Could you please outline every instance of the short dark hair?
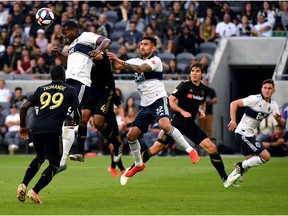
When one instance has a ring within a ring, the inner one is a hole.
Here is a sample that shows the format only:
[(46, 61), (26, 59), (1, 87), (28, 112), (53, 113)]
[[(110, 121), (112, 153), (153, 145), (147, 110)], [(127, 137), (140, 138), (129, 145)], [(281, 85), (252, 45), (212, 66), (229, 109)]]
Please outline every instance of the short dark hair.
[(67, 22), (63, 24), (62, 28), (74, 29), (78, 29), (78, 26), (76, 22), (71, 20), (67, 21)]
[(51, 79), (54, 80), (58, 80), (65, 81), (65, 72), (64, 68), (60, 65), (59, 65), (55, 66), (55, 67), (51, 69), (50, 73), (51, 75)]
[(20, 87), (15, 87), (14, 91), (18, 91), (18, 90), (22, 91), (22, 88)]
[(201, 73), (203, 73), (204, 72), (203, 67), (203, 65), (201, 63), (197, 62), (194, 63), (190, 65), (190, 71), (193, 67), (200, 68), (201, 69)]
[(272, 86), (274, 87), (275, 86), (274, 82), (275, 81), (271, 79), (267, 79), (263, 81), (262, 86), (267, 83), (274, 85)]
[(157, 45), (157, 39), (153, 37), (149, 36), (145, 36), (141, 39), (144, 40), (150, 40), (156, 47)]

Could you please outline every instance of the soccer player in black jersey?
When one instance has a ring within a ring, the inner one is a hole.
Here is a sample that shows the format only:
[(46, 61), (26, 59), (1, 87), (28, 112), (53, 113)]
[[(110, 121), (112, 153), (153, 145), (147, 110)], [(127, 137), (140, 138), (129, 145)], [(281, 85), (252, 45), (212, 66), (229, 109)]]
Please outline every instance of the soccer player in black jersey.
[[(225, 187), (225, 181), (227, 180), (227, 176), (224, 165), (222, 159), (217, 150), (216, 146), (199, 127), (195, 122), (195, 119), (198, 113), (200, 119), (205, 117), (205, 113), (206, 105), (205, 101), (209, 90), (208, 87), (201, 83), (204, 74), (203, 68), (201, 63), (195, 63), (190, 66), (190, 79), (180, 83), (172, 93), (169, 98), (170, 107), (174, 112), (172, 119), (172, 125), (177, 128), (178, 128), (180, 132), (186, 136), (191, 140), (197, 145), (201, 146), (205, 151), (209, 153), (210, 158), (211, 162), (219, 174)], [(162, 135), (158, 136), (158, 140), (148, 149), (144, 151), (142, 155), (144, 163), (148, 161), (151, 157), (157, 154), (163, 150), (165, 146), (174, 142), (172, 138), (164, 133)]]
[(28, 191), (27, 196), (29, 198), (35, 203), (41, 204), (38, 194), (52, 179), (56, 173), (59, 166), (62, 154), (62, 126), (69, 107), (71, 107), (75, 114), (75, 120), (77, 124), (81, 116), (81, 112), (76, 92), (74, 88), (64, 83), (65, 79), (65, 72), (63, 66), (56, 66), (51, 71), (51, 76), (52, 82), (46, 85), (40, 86), (28, 100), (24, 102), (20, 109), (20, 137), (27, 140), (29, 139), (29, 134), (30, 129), (26, 126), (26, 122), (27, 111), (29, 107), (35, 107), (37, 111), (31, 125), (31, 131), (33, 139), (33, 144), (36, 152), (36, 156), (29, 165), (22, 182), (18, 187), (17, 192), (17, 198), (24, 203), (28, 185), (46, 159), (49, 159), (49, 165), (43, 172), (40, 178), (34, 187)]

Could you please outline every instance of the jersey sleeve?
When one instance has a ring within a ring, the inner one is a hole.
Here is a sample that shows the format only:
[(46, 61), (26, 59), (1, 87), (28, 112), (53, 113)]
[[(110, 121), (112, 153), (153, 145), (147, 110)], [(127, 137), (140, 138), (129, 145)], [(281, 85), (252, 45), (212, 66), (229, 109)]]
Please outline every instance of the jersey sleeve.
[(163, 68), (161, 59), (158, 57), (155, 56), (149, 59), (145, 60), (145, 64), (146, 62), (152, 69), (152, 71), (162, 71), (162, 67)]
[(31, 106), (37, 106), (38, 104), (37, 105), (38, 101), (38, 97), (39, 99), (38, 94), (38, 93), (40, 89), (38, 87), (35, 92), (30, 96), (29, 97), (27, 100), (30, 102), (31, 102)]
[(183, 82), (182, 82), (173, 90), (172, 95), (176, 97), (177, 98), (179, 98), (182, 94), (184, 87), (185, 83)]
[(257, 101), (257, 99), (255, 95), (251, 95), (247, 97), (242, 99), (243, 103), (245, 107), (253, 106)]
[(100, 36), (100, 35), (90, 32), (83, 32), (82, 35), (83, 39), (85, 39), (85, 41), (92, 44), (96, 44), (96, 42)]

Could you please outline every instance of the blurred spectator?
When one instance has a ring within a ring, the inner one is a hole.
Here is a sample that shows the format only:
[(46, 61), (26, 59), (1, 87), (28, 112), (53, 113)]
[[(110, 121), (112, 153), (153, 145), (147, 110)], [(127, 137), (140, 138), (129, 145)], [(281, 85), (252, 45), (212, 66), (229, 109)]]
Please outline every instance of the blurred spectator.
[(20, 123), (20, 116), (18, 110), (18, 106), (15, 104), (14, 104), (10, 106), (10, 114), (8, 115), (7, 116), (5, 120), (5, 124), (8, 129), (8, 132), (6, 132), (5, 137), (5, 141), (8, 146), (9, 153), (10, 155), (14, 155), (15, 151), (16, 151), (19, 149), (20, 141), (21, 139), (19, 135)]
[[(257, 17), (259, 17), (259, 15), (263, 15), (264, 17), (264, 22), (268, 22), (270, 25), (272, 29), (273, 29), (273, 28), (275, 24), (275, 11), (270, 8), (270, 4), (269, 1), (263, 1), (263, 4), (261, 10), (258, 12)], [(259, 20), (258, 21), (259, 23)]]
[(82, 3), (80, 11), (77, 13), (77, 19), (81, 18), (79, 17), (84, 17), (88, 18), (90, 17), (89, 8), (89, 4), (86, 2), (80, 2)]
[(214, 17), (214, 12), (212, 8), (211, 7), (207, 7), (206, 12), (206, 17), (204, 18), (209, 17), (210, 17), (211, 21), (211, 25), (212, 24), (216, 26), (217, 22), (217, 20), (215, 16)]
[[(68, 22), (70, 18), (68, 13), (66, 12), (65, 12), (61, 14), (61, 24), (60, 22), (61, 26), (67, 22), (67, 20)], [(71, 17), (71, 19), (74, 19), (74, 17)]]
[(286, 120), (286, 124), (284, 129), (286, 133), (287, 131), (288, 133), (288, 106), (286, 106), (286, 108), (285, 106), (282, 114), (282, 118)]
[(117, 8), (118, 21), (123, 21), (121, 20), (127, 21), (129, 19), (130, 15), (132, 8), (131, 10), (130, 2), (127, 0), (125, 0), (121, 2), (121, 5), (120, 3), (118, 10)]
[[(100, 137), (93, 123), (93, 117), (90, 117), (90, 118), (87, 124), (87, 137), (84, 144), (84, 152), (86, 153), (91, 151), (91, 147), (90, 144), (97, 139), (101, 138)], [(100, 145), (100, 149), (97, 150), (103, 151), (103, 146), (101, 146)], [(99, 148), (99, 146), (97, 146), (98, 148)], [(92, 143), (95, 144), (97, 143)]]
[(8, 17), (9, 13), (9, 11), (4, 9), (4, 6), (2, 2), (0, 2), (0, 30), (1, 28), (1, 27), (7, 24)]
[(186, 67), (182, 73), (185, 74), (189, 75), (187, 76), (190, 77), (191, 65), (199, 61), (196, 59), (198, 58), (194, 57), (191, 59), (191, 63), (188, 65)]
[(176, 51), (176, 36), (174, 32), (173, 28), (171, 28), (169, 27), (166, 31), (164, 35), (163, 44), (163, 51), (166, 53), (175, 53)]
[(271, 37), (272, 35), (272, 27), (270, 23), (266, 21), (265, 23), (265, 18), (263, 14), (260, 14), (258, 17), (258, 23), (252, 28), (251, 32), (253, 36), (266, 37)]
[(42, 55), (45, 60), (46, 64), (50, 66), (54, 63), (56, 57), (57, 56), (53, 55), (52, 50), (53, 45), (51, 44), (52, 43), (48, 44), (46, 48), (46, 52)]
[(110, 37), (109, 36), (111, 32), (111, 28), (110, 26), (107, 22), (107, 16), (105, 14), (101, 14), (99, 17), (97, 30), (97, 34), (102, 35), (106, 37)]
[(32, 73), (32, 69), (35, 65), (35, 59), (32, 59), (28, 50), (29, 49), (23, 48), (22, 53), (21, 51), (21, 56), (19, 60), (17, 60), (17, 69), (16, 73), (19, 74), (30, 74)]
[(26, 44), (28, 40), (28, 39), (32, 34), (34, 38), (35, 36), (36, 38), (38, 28), (35, 22), (34, 23), (35, 18), (31, 15), (30, 14), (25, 16), (25, 21), (23, 27), (23, 31), (25, 35), (25, 41), (22, 43)]
[(53, 32), (51, 36), (51, 42), (52, 44), (56, 43), (53, 41), (58, 40), (59, 44), (59, 45), (57, 46), (62, 47), (65, 45), (65, 41), (61, 31), (61, 26), (60, 24), (56, 24), (53, 28)]
[(12, 95), (11, 91), (7, 88), (6, 89), (6, 84), (4, 79), (0, 78), (0, 102), (9, 102), (11, 101)]
[(238, 22), (237, 20), (237, 16), (235, 12), (230, 9), (230, 3), (228, 1), (224, 1), (222, 7), (220, 15), (221, 19), (223, 16), (223, 19), (225, 14), (229, 14), (230, 15), (230, 19), (232, 22), (232, 24), (233, 22), (236, 26)]
[(17, 24), (15, 25), (14, 26), (12, 30), (12, 35), (10, 37), (10, 43), (11, 45), (14, 41), (15, 37), (21, 37), (21, 44), (25, 44), (27, 40), (26, 39), (25, 33), (24, 32), (21, 26)]
[(37, 59), (37, 63), (36, 64), (32, 69), (32, 74), (48, 74), (50, 70), (49, 66), (46, 64), (45, 59), (43, 56), (39, 56)]
[(108, 10), (112, 10), (115, 11), (120, 7), (121, 1), (106, 1), (106, 6)]
[(15, 87), (14, 92), (12, 96), (11, 103), (10, 101), (11, 107), (14, 103), (15, 104), (19, 107), (27, 100), (27, 98), (24, 94), (23, 96), (23, 91), (21, 87)]
[(121, 103), (123, 103), (123, 96), (122, 92), (120, 88), (115, 88), (115, 92), (119, 98)]
[(45, 31), (43, 29), (39, 29), (37, 32), (36, 43), (39, 48), (40, 48), (41, 52), (41, 54), (45, 53), (47, 48), (48, 43), (48, 39), (45, 36)]
[[(128, 51), (126, 46), (125, 45), (121, 45), (121, 46), (118, 50), (118, 56), (121, 60), (125, 61), (131, 58), (128, 55)], [(126, 74), (131, 72), (127, 69), (125, 68), (123, 69), (122, 69), (118, 71), (115, 71), (113, 72)]]
[[(141, 5), (139, 5), (135, 8), (134, 13), (137, 14), (139, 18), (139, 23), (140, 21), (143, 25), (143, 27), (145, 26), (144, 23), (145, 23), (146, 15), (144, 9)], [(132, 20), (133, 22), (133, 14), (131, 18)], [(138, 29), (138, 26), (137, 27), (137, 28), (139, 31), (140, 29)]]
[(13, 47), (14, 45), (14, 51), (16, 54), (18, 59), (21, 54), (22, 50), (25, 45), (23, 43), (22, 45), (22, 41), (21, 43), (22, 39), (20, 35), (16, 35), (14, 38)]
[(10, 43), (10, 38), (6, 28), (2, 28), (0, 37), (2, 38), (2, 43), (6, 48)]
[(131, 108), (135, 109), (136, 114), (138, 110), (138, 107), (136, 107), (135, 102), (135, 98), (131, 96), (129, 96), (126, 100), (124, 108), (124, 112), (126, 116), (127, 115), (129, 111), (129, 108)]
[(230, 22), (230, 16), (229, 14), (225, 14), (223, 18), (223, 22), (219, 22), (216, 26), (216, 35), (219, 39), (223, 37), (231, 37), (236, 35), (236, 27), (234, 23)]
[(288, 30), (288, 2), (286, 1), (281, 3), (283, 4), (283, 9), (279, 11), (278, 16), (280, 19), (280, 23), (284, 26), (285, 30)]
[(183, 32), (180, 35), (178, 39), (177, 46), (176, 54), (177, 53), (188, 52), (194, 54), (196, 54), (195, 43), (196, 45), (196, 40), (194, 36), (195, 35), (192, 35), (188, 26), (184, 26), (183, 28)]
[(12, 34), (12, 30), (14, 25), (12, 14), (9, 14), (7, 20), (7, 24), (3, 25), (2, 28), (5, 28), (7, 31), (9, 36)]
[[(200, 27), (196, 26), (196, 24), (194, 20), (190, 18), (186, 18), (184, 22), (182, 23), (184, 24), (183, 27), (185, 27), (185, 25), (189, 28), (190, 34), (194, 37), (195, 41), (195, 43), (198, 43), (199, 41), (199, 28)], [(183, 31), (183, 28), (182, 29)]]
[(148, 24), (153, 30), (158, 37), (163, 38), (164, 32), (163, 23), (159, 22), (159, 20), (158, 15), (154, 14), (153, 13), (150, 17), (150, 21), (149, 23), (151, 24)]
[(128, 23), (127, 24), (126, 30), (129, 30), (130, 28), (130, 23), (135, 23), (136, 25), (136, 27), (137, 31), (142, 33), (144, 30), (145, 25), (144, 24), (144, 19), (140, 17), (140, 14), (134, 13), (133, 13)]
[(12, 45), (8, 45), (4, 54), (3, 61), (4, 59), (4, 65), (3, 70), (4, 74), (11, 74), (15, 72), (17, 68), (17, 56), (15, 52), (14, 51), (14, 46)]
[(144, 36), (149, 36), (154, 37), (157, 41), (157, 48), (156, 52), (162, 52), (162, 42), (161, 38), (157, 35), (155, 33), (153, 29), (149, 24), (148, 26), (146, 26), (144, 33), (143, 37)]
[(143, 145), (144, 143), (146, 147), (149, 148), (151, 147), (153, 143), (157, 140), (158, 136), (158, 135), (161, 130), (159, 127), (159, 125), (157, 121), (156, 121), (150, 125), (147, 132), (143, 134)]
[(119, 44), (121, 44), (125, 45), (129, 52), (134, 52), (139, 48), (140, 44), (140, 42), (143, 36), (141, 32), (139, 32), (136, 28), (136, 23), (132, 22), (130, 22), (129, 26), (129, 30), (124, 31), (123, 35), (122, 36), (118, 41)]
[(28, 42), (26, 44), (26, 46), (25, 46), (28, 51), (30, 52), (31, 56), (31, 58), (39, 58), (37, 57), (41, 55), (41, 51), (37, 44), (36, 43), (35, 37), (32, 34), (30, 37), (29, 35)]
[(165, 70), (166, 78), (166, 80), (181, 80), (181, 75), (180, 77), (181, 71), (177, 66), (177, 63), (175, 59), (171, 59), (168, 64), (168, 68), (169, 69)]
[(199, 19), (197, 10), (195, 8), (195, 4), (192, 2), (191, 2), (187, 11), (186, 10), (185, 19), (192, 20), (194, 20), (194, 22), (196, 26), (200, 26), (200, 19)]
[(25, 19), (25, 15), (23, 13), (22, 2), (14, 2), (13, 5), (13, 10), (12, 17), (14, 24), (19, 24), (17, 25), (23, 26)]
[(168, 32), (166, 31), (170, 28), (172, 28), (175, 36), (178, 35), (179, 31), (180, 33), (180, 25), (177, 21), (176, 23), (176, 17), (174, 13), (172, 11), (168, 16), (168, 21), (165, 22), (164, 27), (164, 31)]
[(200, 32), (199, 37), (200, 35), (200, 39), (199, 43), (208, 42), (213, 42), (215, 37), (215, 25), (211, 23), (211, 18), (207, 16), (204, 21), (200, 26)]
[(202, 68), (205, 74), (209, 73), (208, 72), (209, 63), (209, 59), (207, 55), (203, 55), (201, 59), (200, 60), (201, 65), (202, 63)]
[(242, 16), (246, 16), (248, 20), (248, 23), (254, 25), (257, 23), (257, 15), (254, 9), (253, 4), (252, 2), (244, 2), (242, 8)]
[[(206, 113), (205, 111), (206, 117), (203, 119), (199, 119), (199, 127), (207, 134), (208, 138), (210, 138), (211, 139), (213, 134), (212, 132), (213, 114), (213, 105), (217, 103), (217, 99), (215, 90), (214, 89), (209, 87), (209, 91), (206, 100)], [(209, 80), (207, 77), (203, 79), (202, 83), (207, 86), (209, 85)]]
[(179, 1), (175, 1), (171, 4), (173, 4), (172, 7), (172, 11), (174, 12), (175, 16), (175, 20), (177, 24), (181, 25), (184, 20), (185, 16), (184, 11), (182, 7), (182, 3), (184, 3)]
[(64, 23), (67, 18), (67, 20), (71, 19), (75, 19), (76, 17), (76, 12), (71, 4), (70, 6), (68, 6), (67, 5), (66, 10), (63, 14), (62, 12), (61, 18), (61, 22)]
[(7, 130), (5, 123), (6, 117), (5, 113), (4, 115), (3, 112), (3, 108), (0, 104), (0, 145), (2, 144), (4, 140), (4, 136)]
[(285, 139), (284, 141), (285, 134), (281, 125), (276, 125), (274, 131), (274, 133), (266, 139), (262, 143), (264, 147), (265, 148), (269, 151), (270, 155), (275, 157), (286, 156), (285, 147)]
[(236, 28), (236, 36), (247, 37), (247, 36), (251, 36), (251, 31), (253, 27), (253, 25), (251, 24), (249, 24), (249, 20), (248, 20), (247, 16), (243, 15), (241, 19), (241, 23), (238, 24)]
[(135, 108), (131, 107), (129, 107), (125, 115), (125, 125), (123, 130), (124, 134), (122, 135), (126, 136), (126, 135), (130, 129), (132, 125), (133, 120), (134, 121), (137, 114), (137, 112)]
[[(154, 16), (158, 18), (157, 19), (158, 23), (163, 25), (167, 20), (167, 15), (164, 13), (163, 12), (164, 8), (162, 7), (161, 2), (158, 2), (157, 1), (153, 2), (154, 4), (152, 8), (153, 12), (152, 10), (151, 16), (154, 15), (156, 15)], [(151, 20), (152, 22), (152, 17)]]

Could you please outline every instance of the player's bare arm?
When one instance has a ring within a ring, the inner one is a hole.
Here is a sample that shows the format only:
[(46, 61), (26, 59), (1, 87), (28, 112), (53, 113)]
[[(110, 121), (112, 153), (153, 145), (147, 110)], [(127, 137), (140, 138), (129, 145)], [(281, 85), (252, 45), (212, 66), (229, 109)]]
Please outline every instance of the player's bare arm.
[(231, 119), (228, 125), (228, 129), (229, 131), (233, 131), (235, 130), (237, 126), (236, 119), (236, 114), (239, 106), (240, 107), (244, 107), (243, 100), (241, 99), (237, 99), (239, 100), (236, 100), (232, 102), (231, 101), (230, 108), (230, 119)]
[(95, 57), (96, 56), (102, 51), (104, 51), (109, 48), (110, 44), (111, 44), (111, 40), (103, 36), (100, 36), (96, 42), (97, 46), (97, 48), (96, 49), (91, 51), (88, 53), (91, 57)]
[(137, 73), (141, 73), (150, 72), (152, 71), (152, 68), (146, 63), (140, 65), (136, 65), (128, 63), (118, 58), (114, 53), (108, 52), (107, 54), (109, 58), (113, 63), (114, 61), (114, 65), (112, 64), (113, 69), (117, 69), (118, 70), (126, 68), (127, 69), (131, 71), (133, 71)]
[(178, 106), (178, 100), (175, 96), (171, 95), (169, 96), (169, 100), (170, 108), (174, 111), (179, 112), (184, 118), (188, 118), (192, 117), (191, 113), (188, 112), (184, 110)]
[(51, 50), (53, 54), (59, 58), (60, 58), (61, 61), (65, 64), (67, 64), (68, 55), (64, 53), (61, 51), (60, 51), (59, 47), (53, 47)]
[(22, 104), (22, 105), (20, 109), (20, 126), (19, 133), (20, 137), (26, 140), (30, 139), (29, 138), (29, 134), (28, 136), (29, 130), (29, 129), (26, 124), (26, 119), (28, 108), (31, 107), (31, 102), (27, 100)]
[(278, 124), (282, 125), (282, 127), (285, 127), (286, 123), (286, 120), (282, 118), (281, 114), (277, 113), (273, 115)]
[(206, 117), (206, 113), (205, 115), (206, 109), (206, 102), (202, 103), (199, 107), (199, 119), (202, 119)]

